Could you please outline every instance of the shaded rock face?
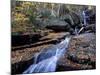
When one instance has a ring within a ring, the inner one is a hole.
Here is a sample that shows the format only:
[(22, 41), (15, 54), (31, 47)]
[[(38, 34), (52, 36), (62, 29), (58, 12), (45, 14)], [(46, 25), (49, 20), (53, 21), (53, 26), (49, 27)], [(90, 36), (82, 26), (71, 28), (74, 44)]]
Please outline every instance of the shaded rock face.
[(78, 26), (79, 25), (81, 21), (80, 20), (80, 16), (77, 14), (72, 12), (64, 16), (64, 20), (68, 23), (69, 23), (71, 27), (73, 27), (77, 25)]
[(12, 46), (18, 46), (28, 44), (33, 43), (37, 41), (38, 41), (41, 36), (41, 35), (37, 33), (38, 34), (34, 33), (36, 34), (32, 34), (22, 35), (13, 35), (11, 36), (12, 38), (11, 37), (12, 41)]
[(64, 31), (68, 31), (68, 27), (66, 25), (64, 26), (57, 25), (53, 25), (51, 26), (47, 26), (46, 28), (54, 30), (56, 32)]
[(95, 34), (93, 33), (86, 33), (88, 34), (84, 34), (73, 37), (70, 43), (68, 50), (65, 55), (66, 56), (64, 56), (59, 60), (58, 64), (57, 71), (61, 71), (72, 70), (78, 70), (91, 69), (95, 69), (96, 67), (96, 41)]
[(85, 15), (89, 17), (85, 20), (89, 23), (87, 24), (95, 24), (96, 22), (96, 12), (95, 14), (96, 10), (90, 10), (86, 11), (86, 13), (88, 15)]
[(11, 68), (12, 73), (10, 73), (14, 75), (15, 74), (21, 74), (24, 70), (28, 69), (26, 68), (28, 67), (32, 64), (33, 64), (34, 59), (32, 57), (30, 60), (26, 61), (20, 61), (19, 63), (11, 64), (12, 67)]

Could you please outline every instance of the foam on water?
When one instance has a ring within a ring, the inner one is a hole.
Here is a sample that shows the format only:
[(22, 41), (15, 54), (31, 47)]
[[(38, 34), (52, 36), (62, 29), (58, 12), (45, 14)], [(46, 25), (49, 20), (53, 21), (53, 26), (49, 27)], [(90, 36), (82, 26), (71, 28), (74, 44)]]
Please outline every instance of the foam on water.
[(40, 73), (45, 72), (54, 72), (56, 69), (57, 62), (62, 55), (64, 54), (67, 49), (70, 38), (65, 38), (65, 40), (64, 40), (58, 44), (53, 46), (49, 48), (48, 49), (46, 52), (41, 52), (37, 55), (35, 60), (35, 64), (33, 63), (28, 69), (23, 72), (24, 74), (28, 73), (27, 74), (33, 73), (37, 73), (42, 72)]

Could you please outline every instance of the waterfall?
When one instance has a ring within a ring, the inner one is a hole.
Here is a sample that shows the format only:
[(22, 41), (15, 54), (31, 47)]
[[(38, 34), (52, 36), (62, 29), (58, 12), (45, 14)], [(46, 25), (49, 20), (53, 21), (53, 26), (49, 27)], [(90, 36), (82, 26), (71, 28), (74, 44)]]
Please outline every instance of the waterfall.
[(82, 13), (83, 19), (83, 25), (78, 32), (78, 34), (85, 28), (83, 27), (87, 25), (87, 22), (86, 21), (87, 17), (85, 12), (87, 11), (83, 11)]
[(84, 10), (83, 12), (82, 15), (83, 13), (84, 25), (88, 24), (86, 22), (86, 15)]
[(56, 16), (54, 12), (54, 4), (51, 4), (52, 8), (51, 9), (51, 16), (55, 16), (54, 17)]
[(56, 68), (57, 62), (62, 55), (64, 55), (65, 51), (67, 50), (70, 38), (67, 38), (66, 36), (65, 40), (61, 41), (59, 44), (55, 45), (54, 45), (51, 47), (47, 48), (39, 53), (40, 54), (36, 55), (35, 63), (34, 63), (30, 66), (29, 67), (29, 68), (24, 71), (23, 74), (24, 74), (28, 73), (26, 74), (33, 73), (37, 73), (42, 72), (40, 73), (45, 72), (55, 72)]
[(60, 14), (61, 4), (59, 4), (58, 7), (57, 14), (59, 18), (60, 16)]

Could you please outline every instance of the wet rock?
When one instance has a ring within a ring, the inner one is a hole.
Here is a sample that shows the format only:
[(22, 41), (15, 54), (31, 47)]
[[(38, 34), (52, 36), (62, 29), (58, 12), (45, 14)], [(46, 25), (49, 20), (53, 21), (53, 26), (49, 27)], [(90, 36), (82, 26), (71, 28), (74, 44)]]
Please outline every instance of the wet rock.
[(94, 24), (89, 24), (91, 25), (87, 25), (85, 28), (85, 31), (88, 32), (96, 32), (96, 25)]
[[(59, 66), (63, 66), (61, 67), (65, 66), (67, 67), (63, 67), (66, 69), (68, 67), (72, 68), (69, 70), (76, 70), (91, 69), (95, 69), (96, 67), (96, 38), (94, 33), (86, 33), (88, 34), (83, 34), (73, 37), (72, 38), (70, 42), (68, 50), (63, 57), (59, 60), (58, 65)], [(57, 69), (58, 71), (60, 67), (58, 67)]]
[[(35, 61), (30, 59), (34, 57), (32, 56), (36, 56), (34, 55), (40, 52), (44, 49), (48, 50), (45, 48), (49, 48), (53, 45), (56, 44), (66, 37), (65, 35), (69, 35), (69, 33), (65, 32), (61, 32), (57, 33), (50, 31), (44, 31), (47, 32), (51, 32), (49, 34), (44, 36), (44, 35), (39, 39), (40, 40), (34, 43), (21, 46), (12, 47), (11, 57), (12, 57), (11, 61), (12, 67), (12, 72), (15, 73), (21, 73), (26, 69), (30, 66), (28, 65), (30, 65)], [(41, 54), (43, 55), (46, 53)], [(39, 58), (40, 60), (42, 59), (40, 58)], [(49, 57), (44, 57), (47, 58)]]
[(34, 59), (32, 58), (29, 59), (31, 60), (17, 62), (18, 63), (11, 64), (12, 68), (11, 69), (11, 74), (14, 75), (23, 73), (24, 69), (25, 70), (33, 63)]

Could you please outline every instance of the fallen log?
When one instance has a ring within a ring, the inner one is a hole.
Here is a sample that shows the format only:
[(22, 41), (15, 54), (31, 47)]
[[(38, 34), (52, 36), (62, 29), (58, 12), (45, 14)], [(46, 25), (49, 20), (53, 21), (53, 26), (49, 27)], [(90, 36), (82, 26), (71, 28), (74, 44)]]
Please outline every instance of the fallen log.
[(95, 32), (96, 31), (96, 27), (95, 24), (92, 24), (84, 26), (79, 29), (78, 34), (80, 34), (82, 32)]

